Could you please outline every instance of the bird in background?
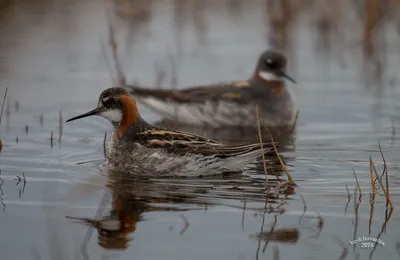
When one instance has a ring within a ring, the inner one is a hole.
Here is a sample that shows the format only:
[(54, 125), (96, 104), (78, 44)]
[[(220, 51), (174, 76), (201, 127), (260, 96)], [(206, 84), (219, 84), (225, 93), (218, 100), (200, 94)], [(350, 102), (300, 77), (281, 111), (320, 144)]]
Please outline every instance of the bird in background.
[(164, 118), (185, 124), (215, 128), (234, 127), (253, 128), (257, 127), (256, 104), (259, 108), (259, 118), (262, 124), (268, 127), (292, 127), (295, 121), (297, 111), (293, 91), (285, 84), (285, 78), (295, 83), (297, 82), (286, 73), (287, 58), (282, 54), (273, 50), (267, 50), (260, 55), (253, 75), (247, 80), (192, 87), (181, 89), (158, 89), (131, 85), (125, 86), (130, 94), (134, 95), (136, 100), (160, 115)]

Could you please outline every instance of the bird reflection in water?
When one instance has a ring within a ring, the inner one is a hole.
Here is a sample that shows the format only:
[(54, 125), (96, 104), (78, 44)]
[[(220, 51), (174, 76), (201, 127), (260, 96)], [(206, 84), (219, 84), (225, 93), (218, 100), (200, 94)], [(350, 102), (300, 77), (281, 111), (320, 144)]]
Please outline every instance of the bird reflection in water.
[[(212, 189), (212, 185), (205, 186), (200, 189), (198, 187), (191, 189), (184, 185), (167, 187), (164, 183), (157, 182), (136, 178), (131, 175), (109, 170), (107, 177), (107, 187), (111, 194), (112, 200), (111, 205), (111, 209), (107, 215), (98, 219), (75, 217), (67, 216), (67, 218), (81, 221), (96, 229), (98, 233), (98, 244), (102, 247), (108, 249), (125, 249), (129, 247), (129, 243), (133, 238), (129, 235), (134, 233), (138, 222), (143, 220), (143, 213), (161, 211), (176, 211), (181, 212), (189, 210), (200, 209), (205, 208), (209, 203), (201, 202), (195, 199), (195, 194), (199, 192), (204, 193), (204, 189)], [(175, 207), (173, 205), (182, 203), (189, 203), (197, 205), (199, 207), (191, 207), (190, 209), (182, 208), (182, 205)], [(154, 206), (154, 204), (169, 204), (169, 206)]]

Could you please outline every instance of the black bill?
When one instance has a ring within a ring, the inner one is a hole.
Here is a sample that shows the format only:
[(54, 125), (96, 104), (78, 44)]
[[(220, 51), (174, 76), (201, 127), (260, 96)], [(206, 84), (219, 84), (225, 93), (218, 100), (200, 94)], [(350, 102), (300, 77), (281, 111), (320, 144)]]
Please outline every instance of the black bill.
[(91, 116), (97, 115), (102, 111), (98, 108), (96, 108), (88, 112), (77, 116), (69, 119), (65, 122), (68, 122), (83, 118)]
[(285, 72), (282, 71), (281, 74), (282, 77), (284, 77), (289, 80), (296, 84), (297, 84), (297, 82)]

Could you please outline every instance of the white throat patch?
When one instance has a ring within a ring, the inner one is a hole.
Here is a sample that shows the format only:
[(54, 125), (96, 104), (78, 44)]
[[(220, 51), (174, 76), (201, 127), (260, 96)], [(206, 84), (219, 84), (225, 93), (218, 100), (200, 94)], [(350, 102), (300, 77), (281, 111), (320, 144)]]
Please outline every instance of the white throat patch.
[(280, 81), (282, 80), (281, 77), (279, 77), (274, 74), (270, 72), (260, 71), (258, 74), (261, 78), (267, 81)]
[(121, 121), (122, 121), (122, 114), (120, 110), (116, 109), (111, 109), (113, 110), (107, 110), (103, 112), (100, 113), (100, 115), (108, 120), (113, 123), (117, 123)]

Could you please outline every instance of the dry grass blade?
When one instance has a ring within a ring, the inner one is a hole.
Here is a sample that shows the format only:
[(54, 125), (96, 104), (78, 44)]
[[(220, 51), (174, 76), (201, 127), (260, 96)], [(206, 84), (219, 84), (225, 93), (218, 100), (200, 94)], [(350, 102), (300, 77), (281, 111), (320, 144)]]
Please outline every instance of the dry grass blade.
[[(393, 212), (393, 206), (389, 196), (389, 192), (384, 188), (382, 181), (378, 176), (377, 170), (376, 169), (372, 161), (372, 159), (370, 159), (371, 161), (372, 167), (380, 185), (386, 197), (386, 205), (385, 219), (383, 224), (382, 225), (381, 230), (377, 237), (378, 240), (386, 229), (387, 224), (390, 219)], [(372, 256), (376, 249), (377, 245), (377, 243), (375, 243), (374, 247), (371, 252), (370, 254), (370, 258), (371, 260)], [(388, 213), (388, 209), (390, 208), (389, 215)]]
[(373, 174), (373, 165), (371, 157), (370, 158), (370, 173), (371, 189), (371, 193), (374, 198), (375, 194), (375, 190), (376, 192), (375, 185)]
[(268, 129), (269, 128), (265, 127), (270, 137), (275, 153), (278, 158), (280, 163), (286, 174), (288, 179), (288, 184), (294, 186), (292, 185), (296, 185), (291, 176), (286, 166), (282, 160), (278, 151), (276, 147), (275, 142), (272, 135)]
[(384, 167), (382, 175), (384, 175), (386, 172), (386, 179), (385, 177), (386, 183), (386, 208), (389, 204), (390, 198), (390, 194), (388, 178), (388, 173), (386, 160), (384, 156), (380, 142), (378, 142), (378, 144), (382, 158), (384, 165)]
[(266, 188), (267, 198), (269, 194), (268, 174), (267, 176), (266, 160), (265, 157), (263, 144), (261, 130), (259, 116), (259, 108), (257, 103), (256, 108), (256, 112), (257, 124), (258, 130), (259, 140), (261, 147), (262, 156), (263, 162), (263, 166), (266, 179)]
[(355, 172), (354, 168), (352, 168), (354, 177), (356, 181), (357, 186), (360, 194), (360, 196), (362, 196), (362, 192), (359, 184), (357, 176)]
[(384, 165), (384, 167), (382, 173), (380, 177), (381, 181), (383, 178), (383, 177), (387, 171), (387, 166), (386, 161), (383, 154), (382, 148), (379, 141), (378, 140), (378, 144), (380, 151), (380, 152)]
[[(370, 156), (370, 164), (380, 185), (380, 186), (382, 189), (386, 198), (386, 203), (391, 207), (389, 208), (393, 208), (393, 206), (389, 196), (389, 191), (385, 189), (384, 185), (383, 184), (381, 179), (380, 179), (376, 169)], [(387, 186), (388, 188), (388, 183)]]

